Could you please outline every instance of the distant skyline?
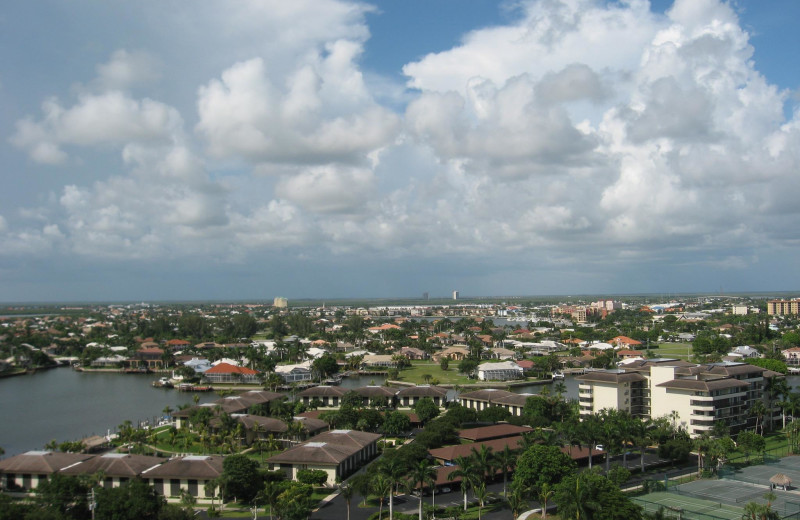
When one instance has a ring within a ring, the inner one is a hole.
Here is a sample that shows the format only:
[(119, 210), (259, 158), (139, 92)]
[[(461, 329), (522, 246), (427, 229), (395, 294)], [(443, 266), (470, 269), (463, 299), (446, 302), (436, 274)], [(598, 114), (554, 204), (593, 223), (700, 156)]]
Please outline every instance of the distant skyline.
[(41, 0), (0, 5), (0, 172), (0, 302), (246, 300), (348, 298), (438, 298), (506, 294), (513, 295), (771, 292), (800, 288), (800, 89), (796, 59), (800, 1), (653, 0), (469, 0), (348, 1), (344, 0), (142, 1)]

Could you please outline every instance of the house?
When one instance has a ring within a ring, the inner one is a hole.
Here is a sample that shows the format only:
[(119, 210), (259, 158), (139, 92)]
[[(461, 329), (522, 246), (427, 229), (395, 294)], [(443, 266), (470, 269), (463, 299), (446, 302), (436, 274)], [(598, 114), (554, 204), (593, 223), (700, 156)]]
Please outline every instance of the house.
[(275, 373), (281, 376), (286, 383), (309, 381), (312, 379), (311, 366), (311, 362), (304, 362), (304, 363), (289, 365), (279, 365), (275, 367)]
[(483, 381), (494, 380), (506, 381), (508, 380), (523, 379), (523, 369), (513, 361), (505, 361), (496, 363), (483, 363), (479, 365), (477, 371), (478, 375), (478, 379)]
[(127, 358), (121, 355), (115, 355), (109, 356), (100, 357), (91, 362), (91, 367), (106, 368), (119, 368), (126, 362)]
[(757, 350), (749, 346), (739, 346), (735, 347), (732, 351), (727, 354), (730, 358), (748, 359), (761, 358), (761, 353)]
[(166, 342), (166, 346), (171, 350), (176, 351), (191, 347), (191, 345), (188, 341), (179, 339), (171, 339)]
[(643, 358), (644, 354), (641, 350), (630, 350), (626, 349), (624, 350), (618, 350), (616, 353), (617, 357), (623, 360), (628, 359)]
[(330, 408), (334, 408), (339, 407), (342, 398), (348, 391), (340, 387), (334, 386), (320, 385), (305, 389), (298, 393), (297, 397), (301, 399), (304, 405), (309, 406), (312, 402), (316, 400), (321, 403), (321, 407)]
[(258, 371), (246, 367), (242, 367), (222, 362), (204, 372), (204, 377), (211, 383), (241, 383), (258, 384), (260, 381), (260, 376)]
[(145, 366), (149, 369), (158, 369), (164, 365), (163, 357), (164, 355), (164, 350), (158, 347), (144, 347), (144, 346), (136, 351), (130, 361), (132, 366)]
[(618, 348), (635, 349), (643, 344), (639, 341), (626, 336), (616, 336), (608, 342)]
[(368, 354), (363, 356), (362, 362), (362, 366), (366, 368), (384, 368), (395, 367), (397, 364), (392, 355), (384, 355)]
[(500, 347), (489, 349), (488, 353), (490, 359), (508, 360), (514, 360), (516, 357), (516, 353), (512, 350)]
[(397, 392), (396, 396), (399, 402), (398, 405), (402, 407), (414, 407), (420, 399), (427, 397), (431, 399), (437, 406), (441, 407), (445, 406), (447, 393), (447, 389), (440, 386), (420, 385), (408, 387), (403, 388)]
[(194, 456), (186, 456), (172, 459), (142, 472), (140, 476), (155, 488), (156, 492), (166, 497), (179, 497), (184, 490), (194, 497), (200, 499), (209, 499), (213, 497), (210, 487), (206, 488), (206, 484), (219, 478), (223, 471), (223, 456), (196, 455)]
[(787, 365), (795, 367), (800, 365), (800, 347), (793, 347), (791, 348), (781, 351)]
[(378, 455), (377, 441), (382, 435), (354, 430), (333, 430), (315, 436), (303, 443), (282, 453), (273, 456), (266, 460), (270, 470), (283, 470), (290, 479), (297, 479), (297, 472), (304, 469), (325, 471), (328, 475), (326, 486), (333, 486), (336, 482), (341, 481)]
[(467, 349), (463, 347), (457, 346), (453, 346), (455, 347), (450, 347), (434, 354), (433, 357), (436, 362), (444, 358), (446, 358), (452, 361), (460, 361), (466, 358), (469, 353)]
[(411, 360), (423, 360), (428, 358), (428, 354), (424, 351), (420, 349), (413, 347), (403, 347), (398, 354), (402, 355)]

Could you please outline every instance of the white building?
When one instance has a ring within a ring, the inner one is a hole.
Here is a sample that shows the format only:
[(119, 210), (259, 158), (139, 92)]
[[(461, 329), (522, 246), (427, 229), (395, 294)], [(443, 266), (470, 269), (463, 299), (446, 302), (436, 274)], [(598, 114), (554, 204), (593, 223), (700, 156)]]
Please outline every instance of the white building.
[(498, 380), (503, 381), (510, 380), (523, 379), (523, 369), (516, 363), (512, 361), (505, 361), (494, 363), (483, 363), (478, 366), (478, 380)]

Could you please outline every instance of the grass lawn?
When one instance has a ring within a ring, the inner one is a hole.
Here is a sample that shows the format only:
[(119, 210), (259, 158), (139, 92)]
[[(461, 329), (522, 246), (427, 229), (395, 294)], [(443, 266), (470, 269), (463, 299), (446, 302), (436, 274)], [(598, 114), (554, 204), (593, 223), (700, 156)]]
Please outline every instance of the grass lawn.
[(692, 348), (691, 343), (660, 343), (658, 349), (652, 349), (659, 357), (672, 358), (676, 358), (685, 360), (689, 359)]
[(458, 372), (457, 367), (457, 363), (451, 363), (449, 370), (443, 372), (438, 363), (424, 362), (412, 362), (412, 367), (401, 369), (398, 380), (418, 384), (425, 384), (424, 375), (429, 373), (432, 377), (432, 380), (438, 380), (440, 384), (469, 384), (478, 382)]

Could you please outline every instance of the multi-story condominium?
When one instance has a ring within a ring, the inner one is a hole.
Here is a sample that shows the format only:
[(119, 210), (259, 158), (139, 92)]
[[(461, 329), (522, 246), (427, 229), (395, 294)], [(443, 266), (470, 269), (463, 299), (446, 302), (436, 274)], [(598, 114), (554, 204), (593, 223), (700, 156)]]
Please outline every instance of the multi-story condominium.
[(800, 314), (800, 299), (794, 299), (790, 300), (769, 300), (767, 303), (767, 313), (770, 315), (796, 315)]
[[(765, 380), (783, 375), (758, 367), (743, 363), (715, 363), (704, 365), (696, 365), (683, 361), (671, 359), (652, 359), (632, 362), (621, 369), (591, 372), (579, 377), (579, 399), (581, 414), (586, 415), (608, 408), (628, 411), (635, 416), (653, 418), (670, 416), (693, 437), (712, 431), (715, 423), (724, 422), (735, 432), (755, 425), (756, 418), (749, 413), (754, 402), (760, 400), (769, 405), (769, 397), (765, 389)], [(770, 421), (777, 417), (773, 398), (772, 409), (763, 420)]]

